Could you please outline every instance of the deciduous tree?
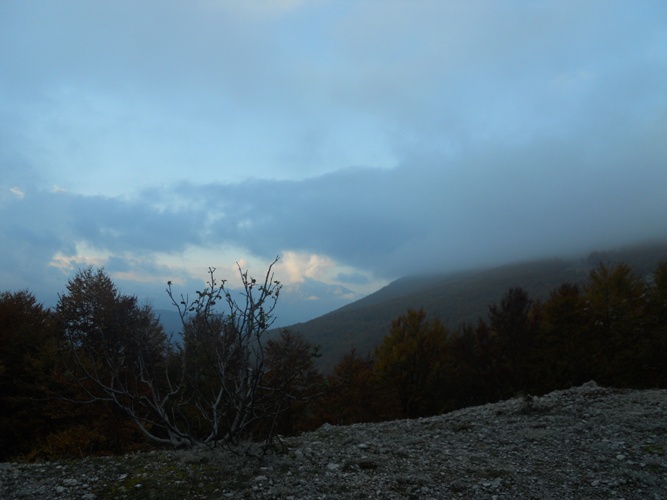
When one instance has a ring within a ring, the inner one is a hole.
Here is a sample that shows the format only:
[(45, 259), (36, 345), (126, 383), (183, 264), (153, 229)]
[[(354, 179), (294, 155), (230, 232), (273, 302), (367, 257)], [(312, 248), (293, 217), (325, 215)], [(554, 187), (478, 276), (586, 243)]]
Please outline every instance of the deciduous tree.
[(645, 285), (641, 279), (633, 273), (629, 266), (621, 263), (611, 267), (601, 264), (590, 272), (589, 282), (585, 287), (586, 313), (588, 322), (586, 326), (590, 353), (588, 361), (594, 369), (596, 380), (602, 384), (617, 385), (633, 385), (637, 367), (640, 363), (639, 348), (645, 340), (646, 331), (644, 321), (644, 295)]
[[(68, 293), (60, 297), (57, 310), (66, 346), (73, 362), (74, 373), (90, 401), (114, 402), (152, 441), (177, 446), (215, 446), (221, 444), (248, 452), (257, 447), (242, 445), (260, 432), (265, 439), (262, 451), (270, 444), (278, 417), (291, 406), (284, 401), (304, 396), (312, 379), (312, 350), (295, 336), (285, 335), (266, 346), (265, 337), (274, 320), (273, 314), (282, 285), (273, 278), (272, 269), (277, 259), (269, 267), (264, 279), (259, 281), (238, 267), (242, 288), (238, 295), (228, 289), (225, 280), (219, 281), (214, 276), (215, 269), (210, 268), (207, 287), (192, 300), (183, 295), (177, 298), (169, 281), (167, 291), (178, 310), (183, 324), (183, 346), (170, 346), (151, 309), (138, 307), (136, 298), (120, 294), (106, 273), (88, 268), (79, 272), (68, 284)], [(219, 305), (225, 305), (226, 312), (219, 312)]]
[(529, 386), (530, 364), (530, 355), (536, 331), (536, 322), (531, 314), (532, 301), (526, 291), (519, 287), (513, 287), (508, 290), (498, 305), (492, 305), (489, 309), (489, 327), (496, 336), (496, 340), (499, 344), (499, 349), (503, 357), (501, 361), (502, 366), (498, 374), (508, 386), (510, 395), (527, 390)]
[(318, 412), (320, 421), (338, 425), (346, 425), (362, 422), (375, 422), (395, 418), (401, 414), (399, 405), (393, 393), (390, 396), (388, 387), (375, 375), (373, 358), (369, 355), (362, 357), (352, 350), (341, 358), (327, 379), (328, 385), (328, 391), (320, 401)]
[(423, 309), (416, 311), (411, 309), (405, 314), (393, 321), (389, 333), (376, 350), (375, 372), (388, 386), (393, 391), (400, 404), (402, 416), (410, 418), (438, 413), (441, 408), (441, 391), (446, 362), (448, 331), (438, 319), (428, 321)]
[(56, 363), (53, 324), (50, 312), (37, 302), (33, 294), (26, 290), (15, 292), (0, 292), (0, 460), (6, 460), (18, 454), (27, 453), (41, 441), (45, 439), (49, 431), (48, 417), (43, 410), (43, 402), (47, 397), (51, 371)]
[(261, 398), (267, 398), (273, 406), (271, 412), (274, 416), (273, 422), (269, 421), (266, 424), (274, 427), (265, 429), (271, 433), (276, 432), (282, 435), (293, 435), (299, 431), (310, 430), (314, 415), (313, 402), (324, 393), (324, 379), (315, 367), (314, 360), (319, 357), (318, 348), (297, 333), (283, 329), (276, 335), (268, 339), (266, 346), (265, 375), (262, 384), (263, 393)]
[(82, 403), (96, 403), (97, 408), (106, 407), (107, 423), (103, 425), (110, 438), (125, 431), (127, 418), (131, 419), (147, 435), (152, 435), (150, 423), (152, 419), (150, 401), (151, 388), (155, 389), (163, 385), (163, 377), (168, 351), (167, 338), (157, 318), (149, 306), (140, 306), (135, 296), (122, 295), (105, 270), (88, 267), (77, 272), (67, 285), (67, 293), (60, 295), (56, 310), (56, 318), (69, 364), (69, 374), (78, 383), (79, 393), (66, 395), (70, 400)]
[(538, 340), (538, 345), (540, 353), (540, 362), (536, 367), (541, 386), (539, 390), (544, 391), (567, 388), (582, 384), (594, 378), (586, 353), (589, 340), (586, 335), (585, 327), (586, 323), (586, 307), (585, 300), (578, 286), (570, 284), (563, 284), (551, 293), (548, 300), (543, 305), (542, 323)]

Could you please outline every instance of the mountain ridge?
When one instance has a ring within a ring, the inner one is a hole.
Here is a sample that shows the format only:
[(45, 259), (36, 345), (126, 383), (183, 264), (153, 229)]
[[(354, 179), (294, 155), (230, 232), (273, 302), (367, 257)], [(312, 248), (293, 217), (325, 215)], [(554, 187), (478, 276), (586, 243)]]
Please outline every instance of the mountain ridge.
[(372, 353), (375, 347), (388, 332), (392, 321), (410, 309), (424, 309), (428, 318), (439, 318), (449, 329), (455, 329), (464, 323), (475, 323), (481, 318), (485, 318), (489, 306), (498, 302), (510, 287), (523, 287), (533, 299), (545, 300), (554, 289), (565, 283), (580, 285), (586, 282), (591, 270), (602, 262), (611, 265), (625, 261), (640, 277), (652, 273), (661, 260), (667, 260), (667, 240), (610, 250), (593, 252), (586, 256), (551, 258), (503, 264), (499, 266), (447, 273), (408, 276), (397, 279), (374, 293), (309, 321), (293, 324), (287, 328), (300, 334), (320, 348), (321, 356), (318, 360), (318, 368), (326, 373), (331, 370), (342, 356), (353, 349), (361, 355)]

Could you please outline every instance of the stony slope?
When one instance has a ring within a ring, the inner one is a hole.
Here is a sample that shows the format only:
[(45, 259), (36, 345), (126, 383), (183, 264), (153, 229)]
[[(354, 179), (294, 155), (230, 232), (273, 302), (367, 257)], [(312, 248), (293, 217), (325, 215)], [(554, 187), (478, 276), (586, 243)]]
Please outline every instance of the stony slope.
[(42, 464), (0, 464), (0, 497), (5, 499), (24, 498), (96, 499), (115, 498), (219, 498), (334, 499), (338, 498), (427, 499), (459, 498), (486, 499), (579, 499), (584, 498), (667, 499), (667, 390), (638, 391), (606, 389), (590, 383), (580, 387), (535, 398), (523, 398), (462, 410), (438, 417), (342, 427), (326, 426), (317, 431), (285, 440), (285, 450), (259, 460), (239, 457), (220, 451), (157, 452), (121, 457)]

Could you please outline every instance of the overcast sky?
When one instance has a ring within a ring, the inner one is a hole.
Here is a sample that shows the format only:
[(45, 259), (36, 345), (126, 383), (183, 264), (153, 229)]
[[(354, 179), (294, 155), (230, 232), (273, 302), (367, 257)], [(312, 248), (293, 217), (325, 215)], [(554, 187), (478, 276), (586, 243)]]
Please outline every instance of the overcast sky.
[(667, 235), (667, 1), (391, 1), (135, 1), (4, 0), (0, 10), (0, 289), (30, 289), (50, 301), (76, 269), (90, 263), (105, 268), (126, 292), (162, 300), (167, 279), (188, 290), (213, 266), (226, 278), (237, 261), (259, 275), (276, 254), (282, 256), (276, 277), (288, 285), (322, 280), (366, 295), (396, 277), (418, 272), (497, 264), (519, 259), (589, 251)]

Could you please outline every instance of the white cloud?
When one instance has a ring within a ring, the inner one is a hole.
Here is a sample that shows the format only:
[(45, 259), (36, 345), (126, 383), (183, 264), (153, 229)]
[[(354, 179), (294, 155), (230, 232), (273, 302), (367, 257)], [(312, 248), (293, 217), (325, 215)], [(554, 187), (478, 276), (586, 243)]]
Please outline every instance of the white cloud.
[(105, 266), (110, 257), (110, 254), (91, 247), (89, 243), (82, 241), (74, 244), (74, 252), (70, 254), (59, 251), (55, 253), (48, 264), (50, 266), (59, 269), (64, 275), (68, 275), (73, 271), (80, 267), (92, 266), (100, 268)]
[(284, 280), (285, 284), (297, 283), (301, 283), (307, 278), (321, 280), (329, 275), (336, 266), (335, 262), (331, 259), (323, 255), (309, 253), (290, 251), (286, 251), (282, 255), (277, 267), (277, 272), (285, 276)]

